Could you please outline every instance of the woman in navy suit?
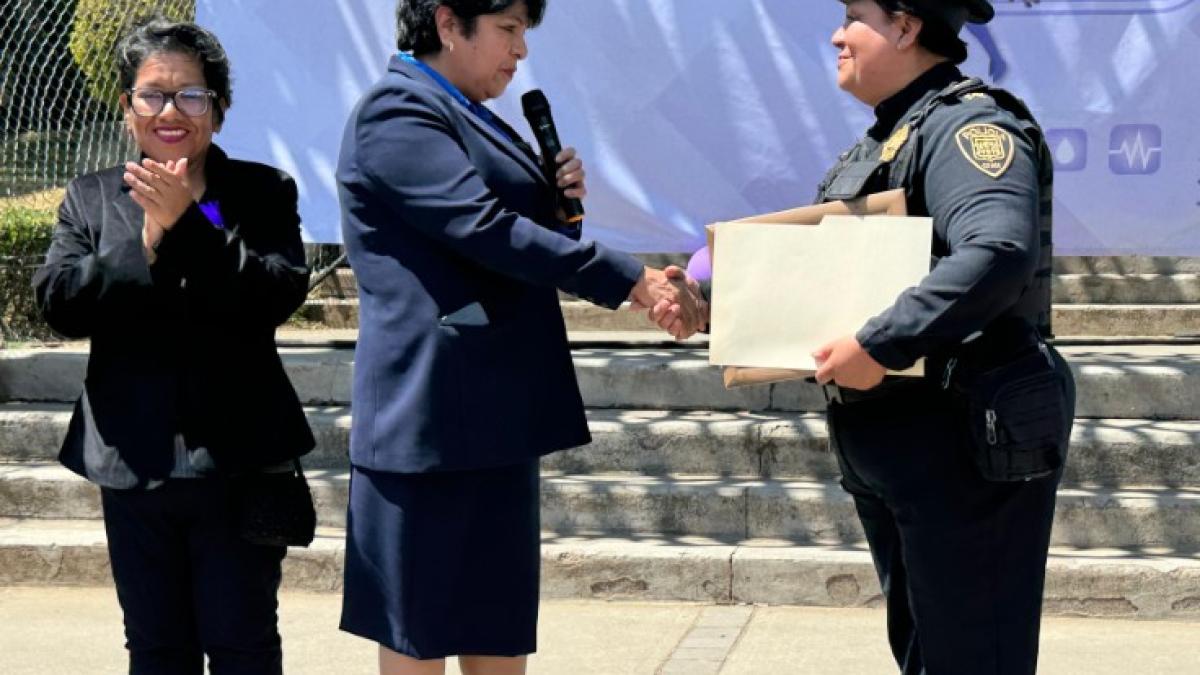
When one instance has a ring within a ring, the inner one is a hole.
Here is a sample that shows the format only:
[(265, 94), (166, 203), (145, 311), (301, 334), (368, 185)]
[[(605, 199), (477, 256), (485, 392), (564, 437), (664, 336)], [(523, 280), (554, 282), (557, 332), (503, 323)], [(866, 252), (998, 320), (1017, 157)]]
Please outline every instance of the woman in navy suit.
[(539, 457), (590, 441), (557, 294), (560, 289), (614, 310), (629, 298), (642, 306), (670, 305), (693, 331), (701, 311), (687, 287), (627, 255), (579, 238), (578, 229), (562, 225), (556, 209), (556, 188), (577, 199), (586, 195), (582, 165), (570, 149), (558, 156), (557, 186), (549, 183), (532, 151), (505, 122), (480, 104), (503, 94), (528, 51), (524, 33), (541, 22), (546, 0), (400, 0), (397, 11), (399, 53), (352, 113), (343, 142), (338, 174), (345, 243), (360, 286), (361, 326), (356, 355), (351, 446), (352, 476), (342, 629), (379, 643), (382, 673), (442, 673), (446, 656), (457, 655), (466, 674), (524, 673), (526, 655), (535, 652), (539, 581)]

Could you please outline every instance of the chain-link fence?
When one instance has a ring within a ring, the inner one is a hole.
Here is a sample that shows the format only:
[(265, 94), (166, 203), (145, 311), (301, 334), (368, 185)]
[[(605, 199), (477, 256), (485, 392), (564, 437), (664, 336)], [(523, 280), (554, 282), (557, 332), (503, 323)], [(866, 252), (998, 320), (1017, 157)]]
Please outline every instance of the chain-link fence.
[(6, 0), (0, 3), (0, 199), (22, 198), (23, 206), (52, 207), (59, 197), (58, 191), (75, 176), (116, 164), (130, 156), (132, 150), (123, 131), (118, 107), (114, 47), (117, 40), (135, 18), (155, 11), (179, 19), (194, 19), (194, 0)]
[(44, 339), (52, 335), (38, 315), (30, 286), (30, 277), (43, 258), (55, 220), (55, 212), (66, 184), (78, 175), (118, 164), (134, 153), (124, 131), (118, 104), (114, 44), (136, 18), (154, 12), (178, 19), (194, 19), (194, 0), (0, 0), (0, 340)]
[[(28, 273), (41, 262), (42, 241), (49, 235), (65, 185), (77, 176), (121, 163), (136, 154), (121, 121), (114, 46), (135, 19), (154, 13), (178, 20), (195, 20), (195, 0), (0, 0), (0, 268), (0, 335), (10, 340), (40, 337), (28, 292)], [(343, 261), (340, 246), (309, 246), (308, 251), (315, 282)]]

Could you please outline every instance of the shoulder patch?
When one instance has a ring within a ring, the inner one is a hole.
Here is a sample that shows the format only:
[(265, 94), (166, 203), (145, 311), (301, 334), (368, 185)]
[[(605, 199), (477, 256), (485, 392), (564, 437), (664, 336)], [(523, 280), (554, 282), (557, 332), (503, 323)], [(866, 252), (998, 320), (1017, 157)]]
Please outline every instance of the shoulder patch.
[(983, 173), (993, 178), (1000, 178), (1010, 167), (1014, 158), (1014, 139), (1010, 133), (995, 125), (983, 123), (964, 126), (956, 132), (955, 137), (960, 151), (969, 162)]
[(889, 163), (893, 161), (909, 139), (911, 131), (911, 125), (905, 124), (891, 135), (883, 145), (881, 150), (880, 161), (884, 163)]

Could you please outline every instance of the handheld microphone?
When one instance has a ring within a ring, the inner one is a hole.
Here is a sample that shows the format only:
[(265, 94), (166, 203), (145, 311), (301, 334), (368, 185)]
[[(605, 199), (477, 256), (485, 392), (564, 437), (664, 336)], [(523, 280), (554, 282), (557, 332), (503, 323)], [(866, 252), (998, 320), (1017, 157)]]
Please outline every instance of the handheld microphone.
[[(555, 159), (562, 149), (546, 96), (538, 88), (523, 94), (522, 101), (524, 113), (532, 129), (541, 153), (544, 171), (552, 186), (556, 185), (557, 166)], [(580, 199), (566, 197), (561, 189), (557, 191), (559, 204), (565, 214), (566, 222), (570, 224), (579, 224), (584, 218), (584, 210)]]

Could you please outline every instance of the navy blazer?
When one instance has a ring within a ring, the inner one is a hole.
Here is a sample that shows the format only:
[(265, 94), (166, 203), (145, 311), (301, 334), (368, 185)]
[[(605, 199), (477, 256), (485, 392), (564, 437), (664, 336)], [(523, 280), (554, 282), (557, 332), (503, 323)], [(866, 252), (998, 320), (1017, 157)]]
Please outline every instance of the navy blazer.
[(189, 448), (205, 447), (219, 471), (245, 471), (305, 455), (315, 444), (304, 413), (275, 347), (275, 331), (305, 300), (309, 275), (301, 240), (295, 183), (284, 173), (268, 166), (229, 159), (214, 145), (206, 156), (207, 200), (218, 201), (226, 228), (217, 230), (194, 203), (163, 238), (155, 265), (148, 265), (142, 242), (144, 211), (132, 200), (120, 166), (77, 178), (68, 186), (46, 262), (33, 276), (37, 300), (49, 325), (66, 336), (92, 339), (86, 379), (59, 456), (68, 468), (107, 488), (134, 488), (167, 478), (174, 466), (176, 434), (182, 433)]
[(556, 288), (615, 310), (627, 298), (644, 269), (636, 259), (593, 242), (580, 242), (556, 230), (555, 195), (532, 152), (503, 135), (463, 107), (419, 68), (394, 56), (385, 75), (362, 97), (345, 130), (337, 175), (343, 215), (344, 242), (360, 288), (360, 329), (355, 358), (351, 460), (359, 468), (411, 473), (503, 466), (590, 442)]

